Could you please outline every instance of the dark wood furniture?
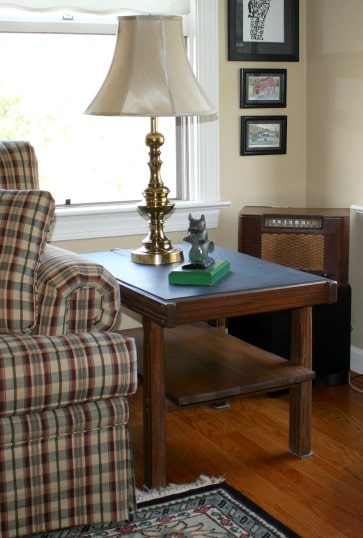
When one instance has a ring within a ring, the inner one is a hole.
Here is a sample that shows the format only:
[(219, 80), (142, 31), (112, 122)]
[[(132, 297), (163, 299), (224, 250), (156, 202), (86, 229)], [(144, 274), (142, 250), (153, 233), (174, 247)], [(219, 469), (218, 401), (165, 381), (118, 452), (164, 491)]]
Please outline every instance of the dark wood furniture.
[(347, 285), (349, 276), (349, 245), (350, 223), (350, 210), (346, 208), (302, 208), (280, 207), (244, 206), (238, 216), (238, 251), (244, 253), (300, 270), (306, 271), (323, 276), (336, 281), (341, 286)]
[[(240, 210), (238, 218), (238, 248), (240, 252), (297, 269), (325, 276), (338, 282), (337, 303), (313, 306), (313, 327), (312, 366), (318, 377), (324, 377), (330, 385), (347, 384), (350, 367), (351, 325), (351, 289), (348, 282), (349, 274), (349, 246), (350, 210), (345, 208), (303, 208), (247, 206)], [(257, 346), (287, 358), (290, 350), (290, 334), (289, 330), (291, 315), (287, 310), (232, 319), (229, 324), (230, 333)]]
[[(215, 248), (214, 259), (229, 259), (232, 271), (214, 286), (173, 286), (168, 284), (168, 274), (175, 265), (149, 266), (131, 263), (129, 250), (122, 250), (90, 254), (86, 256), (104, 265), (119, 280), (122, 304), (143, 317), (143, 345), (138, 348), (143, 361), (144, 391), (144, 465), (145, 484), (154, 487), (164, 486), (166, 477), (165, 461), (166, 449), (165, 415), (166, 411), (165, 395), (179, 406), (217, 400), (226, 397), (290, 387), (290, 413), (289, 446), (291, 452), (299, 457), (310, 455), (311, 401), (311, 387), (314, 374), (311, 369), (311, 305), (336, 301), (336, 283), (321, 277), (277, 265), (224, 248)], [(293, 309), (291, 360), (287, 361), (228, 335), (224, 329), (224, 319), (228, 317), (284, 309)], [(208, 320), (217, 320), (216, 327), (198, 324)], [(206, 371), (214, 378), (215, 385), (208, 387)], [(188, 245), (182, 245), (187, 259)], [(138, 335), (138, 330), (130, 332)]]

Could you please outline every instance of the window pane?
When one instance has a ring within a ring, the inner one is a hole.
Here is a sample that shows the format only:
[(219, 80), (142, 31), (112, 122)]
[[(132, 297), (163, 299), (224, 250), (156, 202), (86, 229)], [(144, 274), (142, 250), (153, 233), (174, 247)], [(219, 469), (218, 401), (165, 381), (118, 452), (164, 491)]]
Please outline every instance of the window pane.
[[(37, 34), (0, 33), (0, 108), (2, 120), (0, 124), (0, 139), (29, 140), (35, 148), (38, 156), (41, 187), (51, 191), (58, 205), (70, 200), (72, 204), (132, 200), (139, 200), (149, 180), (148, 149), (145, 145), (145, 136), (150, 130), (150, 118), (105, 117), (84, 115), (84, 111), (97, 92), (105, 77), (112, 58), (116, 36), (103, 35)], [(170, 198), (176, 197), (176, 142), (174, 118), (159, 118), (159, 130), (165, 137), (165, 143), (162, 149), (162, 179), (170, 190)]]

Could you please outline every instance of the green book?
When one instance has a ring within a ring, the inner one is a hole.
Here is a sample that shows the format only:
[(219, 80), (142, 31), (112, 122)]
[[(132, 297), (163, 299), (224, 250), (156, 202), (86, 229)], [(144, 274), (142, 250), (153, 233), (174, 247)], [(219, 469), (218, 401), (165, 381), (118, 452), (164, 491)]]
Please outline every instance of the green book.
[(183, 269), (181, 266), (169, 273), (169, 284), (195, 285), (212, 285), (219, 281), (224, 276), (230, 272), (230, 262), (227, 260), (216, 260), (213, 265), (206, 269)]

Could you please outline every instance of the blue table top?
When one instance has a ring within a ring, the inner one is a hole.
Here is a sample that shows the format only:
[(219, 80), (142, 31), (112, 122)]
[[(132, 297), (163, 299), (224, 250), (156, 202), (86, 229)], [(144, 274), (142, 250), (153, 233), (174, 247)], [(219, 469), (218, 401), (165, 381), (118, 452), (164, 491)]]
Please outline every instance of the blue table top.
[[(253, 290), (261, 290), (271, 288), (285, 287), (329, 281), (323, 277), (286, 267), (228, 249), (221, 247), (216, 247), (212, 255), (214, 259), (226, 259), (230, 261), (231, 271), (217, 283), (210, 286), (180, 285), (171, 285), (168, 281), (168, 273), (184, 263), (158, 265), (145, 265), (131, 262), (131, 250), (115, 249), (111, 251), (85, 254), (86, 258), (101, 264), (109, 270), (119, 282), (142, 290), (147, 293), (158, 297), (166, 301), (170, 300), (207, 295), (222, 294)], [(184, 259), (188, 260), (189, 245), (174, 245), (184, 250)]]

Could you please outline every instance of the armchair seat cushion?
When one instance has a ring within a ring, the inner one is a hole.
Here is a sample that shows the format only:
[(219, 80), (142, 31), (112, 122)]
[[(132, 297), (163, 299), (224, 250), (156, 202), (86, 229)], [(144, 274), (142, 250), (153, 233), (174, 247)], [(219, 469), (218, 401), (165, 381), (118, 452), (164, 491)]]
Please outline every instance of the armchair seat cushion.
[(47, 191), (31, 190), (27, 191), (9, 190), (0, 190), (0, 333), (30, 333), (36, 324), (37, 316), (36, 283), (37, 272), (54, 215), (55, 205), (52, 196)]
[(75, 404), (131, 394), (135, 392), (137, 384), (137, 365), (135, 341), (118, 333), (100, 332), (56, 336), (32, 335), (0, 335), (0, 416), (22, 414), (46, 409), (50, 410)]

